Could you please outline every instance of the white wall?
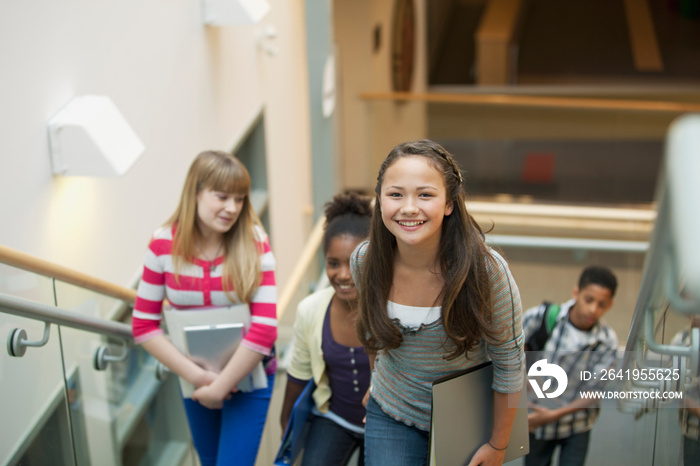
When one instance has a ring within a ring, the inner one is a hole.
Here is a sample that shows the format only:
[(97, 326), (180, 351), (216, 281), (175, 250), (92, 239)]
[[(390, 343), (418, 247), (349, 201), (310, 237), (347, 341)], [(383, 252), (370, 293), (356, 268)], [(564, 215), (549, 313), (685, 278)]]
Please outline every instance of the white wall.
[[(188, 164), (199, 151), (207, 148), (228, 149), (256, 109), (265, 104), (273, 248), (278, 258), (279, 281), (284, 282), (307, 232), (302, 210), (310, 202), (308, 120), (302, 1), (271, 0), (272, 10), (260, 25), (213, 28), (202, 25), (199, 0), (125, 0), (120, 2), (64, 0), (4, 1), (0, 13), (0, 99), (2, 106), (0, 119), (0, 244), (124, 285), (135, 275), (151, 232), (174, 210)], [(145, 144), (146, 152), (125, 176), (113, 180), (52, 177), (46, 133), (46, 121), (74, 96), (91, 93), (110, 96)], [(275, 41), (280, 53), (274, 58), (256, 50), (256, 36), (266, 24), (274, 24), (280, 35)]]
[[(303, 0), (268, 0), (273, 9), (259, 25), (212, 28), (202, 25), (200, 0), (124, 0), (117, 2), (101, 0), (33, 0), (29, 1), (7, 0), (0, 7), (0, 244), (123, 286), (128, 286), (139, 272), (150, 235), (175, 209), (187, 168), (195, 155), (203, 149), (230, 149), (263, 105), (265, 113), (271, 241), (277, 260), (278, 284), (283, 287), (309, 232), (311, 207), (310, 152), (304, 9)], [(53, 177), (51, 170), (46, 127), (48, 120), (73, 97), (85, 94), (109, 95), (146, 146), (146, 152), (123, 177), (106, 179)], [(0, 388), (42, 387), (52, 391), (57, 377), (48, 380), (35, 370), (34, 358), (44, 362), (47, 354), (58, 356), (55, 335), (47, 348), (30, 350), (23, 360), (0, 356)], [(44, 410), (45, 395), (11, 396), (0, 404), (0, 413), (18, 413), (22, 426), (7, 424), (0, 432), (7, 439), (5, 453)], [(0, 265), (0, 291), (50, 304), (52, 292), (46, 280)], [(0, 313), (0, 339), (5, 339), (11, 327), (25, 327), (30, 339), (40, 339), (42, 326)], [(279, 35), (273, 42), (280, 52), (271, 57), (256, 48), (257, 35), (268, 25), (274, 25)], [(110, 308), (84, 312), (107, 314)]]

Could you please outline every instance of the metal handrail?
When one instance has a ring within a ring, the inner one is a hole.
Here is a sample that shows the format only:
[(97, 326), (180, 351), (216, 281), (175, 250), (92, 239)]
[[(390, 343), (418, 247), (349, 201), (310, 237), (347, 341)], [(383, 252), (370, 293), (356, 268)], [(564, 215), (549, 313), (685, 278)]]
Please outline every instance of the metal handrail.
[(618, 252), (645, 253), (649, 247), (649, 242), (643, 241), (605, 240), (581, 238), (568, 238), (515, 235), (506, 235), (486, 234), (486, 241), (487, 243), (499, 246), (505, 246), (529, 248), (564, 249), (610, 251)]
[(22, 317), (95, 333), (124, 340), (128, 343), (133, 343), (131, 327), (126, 324), (104, 319), (88, 316), (56, 307), (38, 303), (6, 294), (0, 292), (0, 312)]
[(649, 307), (662, 276), (663, 252), (662, 246), (666, 240), (664, 226), (668, 220), (667, 201), (664, 190), (666, 182), (662, 181), (659, 209), (659, 216), (652, 235), (648, 252), (645, 261), (642, 278), (639, 289), (639, 293), (636, 301), (625, 350), (625, 357), (623, 363), (624, 368), (630, 363), (632, 353), (637, 350), (637, 337), (644, 334), (645, 313), (650, 312)]

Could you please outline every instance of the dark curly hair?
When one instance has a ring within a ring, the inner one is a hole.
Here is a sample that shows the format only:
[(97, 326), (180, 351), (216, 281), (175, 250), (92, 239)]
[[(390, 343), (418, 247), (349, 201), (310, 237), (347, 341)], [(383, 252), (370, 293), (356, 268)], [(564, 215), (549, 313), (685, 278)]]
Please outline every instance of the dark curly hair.
[(323, 252), (327, 252), (331, 239), (343, 235), (349, 235), (356, 238), (362, 239), (366, 238), (369, 234), (372, 211), (370, 198), (354, 193), (340, 194), (333, 197), (332, 201), (325, 204), (326, 225), (323, 240)]

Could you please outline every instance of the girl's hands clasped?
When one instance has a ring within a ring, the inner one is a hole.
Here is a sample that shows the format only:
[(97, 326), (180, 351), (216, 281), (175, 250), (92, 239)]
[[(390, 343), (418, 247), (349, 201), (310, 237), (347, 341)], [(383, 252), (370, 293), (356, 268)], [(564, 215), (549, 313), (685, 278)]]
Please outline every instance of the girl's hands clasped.
[(215, 381), (218, 374), (212, 371), (202, 369), (196, 376), (193, 380), (188, 380), (195, 388), (195, 389), (199, 388), (203, 386), (209, 385)]
[[(213, 383), (202, 386), (196, 389), (192, 395), (192, 400), (196, 401), (207, 408), (212, 409), (222, 409), (224, 401), (230, 399), (232, 395), (230, 391), (222, 391)], [(236, 392), (235, 388), (232, 392)]]

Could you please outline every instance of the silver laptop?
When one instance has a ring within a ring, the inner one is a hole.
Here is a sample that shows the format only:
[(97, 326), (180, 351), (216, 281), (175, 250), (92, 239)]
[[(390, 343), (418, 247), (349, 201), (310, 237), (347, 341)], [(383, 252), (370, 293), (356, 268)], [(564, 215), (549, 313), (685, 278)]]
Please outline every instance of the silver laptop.
[[(430, 466), (447, 466), (467, 464), (478, 448), (490, 439), (493, 423), (492, 363), (490, 361), (469, 369), (438, 380), (433, 383), (433, 394), (430, 445)], [(529, 453), (529, 442), (527, 416), (526, 390), (522, 389), (520, 393), (517, 412), (505, 456), (504, 462), (508, 462)]]
[(218, 373), (223, 369), (235, 351), (243, 336), (244, 323), (229, 323), (225, 324), (190, 326), (183, 327), (185, 350), (190, 359), (205, 369)]

